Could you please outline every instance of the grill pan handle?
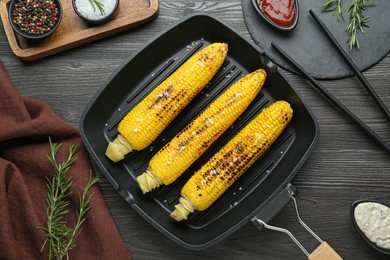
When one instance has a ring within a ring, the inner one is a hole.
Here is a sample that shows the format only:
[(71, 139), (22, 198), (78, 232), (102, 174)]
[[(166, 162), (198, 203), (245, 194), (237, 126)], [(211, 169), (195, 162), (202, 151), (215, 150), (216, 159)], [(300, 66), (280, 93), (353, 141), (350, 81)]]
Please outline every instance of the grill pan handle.
[(269, 202), (256, 216), (252, 218), (252, 221), (256, 227), (260, 230), (265, 227), (256, 220), (259, 219), (267, 223), (272, 220), (275, 215), (289, 202), (290, 202), (290, 191), (291, 193), (292, 191), (295, 196), (297, 194), (297, 190), (289, 183), (286, 187)]
[[(257, 228), (260, 229), (265, 228), (287, 234), (297, 245), (305, 254), (309, 260), (343, 260), (332, 247), (326, 242), (321, 240), (303, 221), (300, 217), (297, 202), (294, 196), (297, 194), (296, 189), (289, 183), (285, 188), (270, 201), (256, 216), (252, 218), (252, 221)], [(316, 240), (320, 242), (320, 245), (310, 254), (302, 245), (292, 234), (291, 232), (286, 229), (265, 224), (270, 221), (290, 200), (293, 200), (295, 209), (299, 222)]]
[(340, 260), (342, 259), (337, 253), (328, 243), (324, 241), (311, 253), (308, 257), (309, 260)]

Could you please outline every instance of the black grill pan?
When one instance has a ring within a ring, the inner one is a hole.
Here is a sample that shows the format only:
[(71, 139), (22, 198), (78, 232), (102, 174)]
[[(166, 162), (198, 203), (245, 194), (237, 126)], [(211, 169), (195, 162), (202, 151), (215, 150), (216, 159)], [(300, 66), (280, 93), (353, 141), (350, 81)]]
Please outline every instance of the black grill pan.
[[(88, 106), (81, 118), (80, 128), (83, 140), (93, 160), (113, 186), (135, 211), (161, 232), (180, 245), (192, 249), (204, 249), (216, 243), (250, 221), (255, 215), (261, 215), (264, 221), (268, 221), (288, 201), (280, 202), (280, 195), (298, 171), (313, 149), (318, 137), (318, 126), (312, 114), (278, 67), (271, 63), (262, 50), (245, 39), (237, 32), (219, 20), (204, 14), (195, 14), (186, 17), (154, 38), (143, 48), (127, 59), (125, 63), (114, 72)], [(192, 101), (157, 139), (145, 150), (129, 154), (122, 162), (113, 163), (104, 155), (108, 142), (116, 136), (118, 123), (129, 110), (196, 51), (213, 42), (226, 42), (229, 46), (228, 57), (220, 70), (203, 91)], [(181, 188), (187, 179), (213, 154), (264, 108), (279, 98), (288, 101), (294, 110), (294, 116), (288, 127), (266, 153), (208, 210), (191, 214), (188, 220), (179, 223), (170, 218), (169, 214), (173, 209), (179, 198)], [(268, 75), (266, 82), (261, 92), (251, 105), (244, 113), (187, 172), (173, 184), (156, 189), (149, 194), (143, 195), (135, 180), (147, 167), (148, 161), (159, 149), (228, 87), (246, 74), (259, 68), (264, 68)]]

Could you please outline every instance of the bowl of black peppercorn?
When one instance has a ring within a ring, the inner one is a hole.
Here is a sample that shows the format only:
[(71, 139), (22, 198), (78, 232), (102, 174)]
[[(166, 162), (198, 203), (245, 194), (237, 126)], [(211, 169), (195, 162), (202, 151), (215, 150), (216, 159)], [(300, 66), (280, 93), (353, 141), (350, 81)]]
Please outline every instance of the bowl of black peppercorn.
[(12, 0), (9, 7), (8, 14), (10, 23), (15, 32), (28, 40), (35, 41), (41, 40), (52, 34), (58, 27), (61, 21), (63, 12), (60, 0)]

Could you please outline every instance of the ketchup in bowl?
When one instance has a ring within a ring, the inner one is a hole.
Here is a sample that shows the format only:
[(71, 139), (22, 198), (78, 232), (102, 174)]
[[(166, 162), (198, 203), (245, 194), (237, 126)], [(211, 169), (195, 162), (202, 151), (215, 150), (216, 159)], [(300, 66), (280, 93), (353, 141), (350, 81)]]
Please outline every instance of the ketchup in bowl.
[(259, 7), (268, 18), (277, 24), (283, 26), (289, 26), (294, 22), (296, 14), (294, 0), (258, 0), (258, 3)]
[(298, 5), (297, 0), (251, 0), (257, 12), (269, 23), (275, 27), (282, 30), (292, 30), (296, 26), (298, 19)]

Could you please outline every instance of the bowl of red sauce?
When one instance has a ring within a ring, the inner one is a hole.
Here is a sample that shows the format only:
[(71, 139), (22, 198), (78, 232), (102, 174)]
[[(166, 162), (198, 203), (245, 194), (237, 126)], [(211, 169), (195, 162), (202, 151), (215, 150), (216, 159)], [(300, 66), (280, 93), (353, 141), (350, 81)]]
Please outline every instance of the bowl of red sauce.
[(298, 4), (298, 0), (252, 0), (252, 4), (259, 15), (269, 24), (277, 29), (285, 31), (289, 31), (295, 28), (297, 24), (298, 20), (299, 9)]

